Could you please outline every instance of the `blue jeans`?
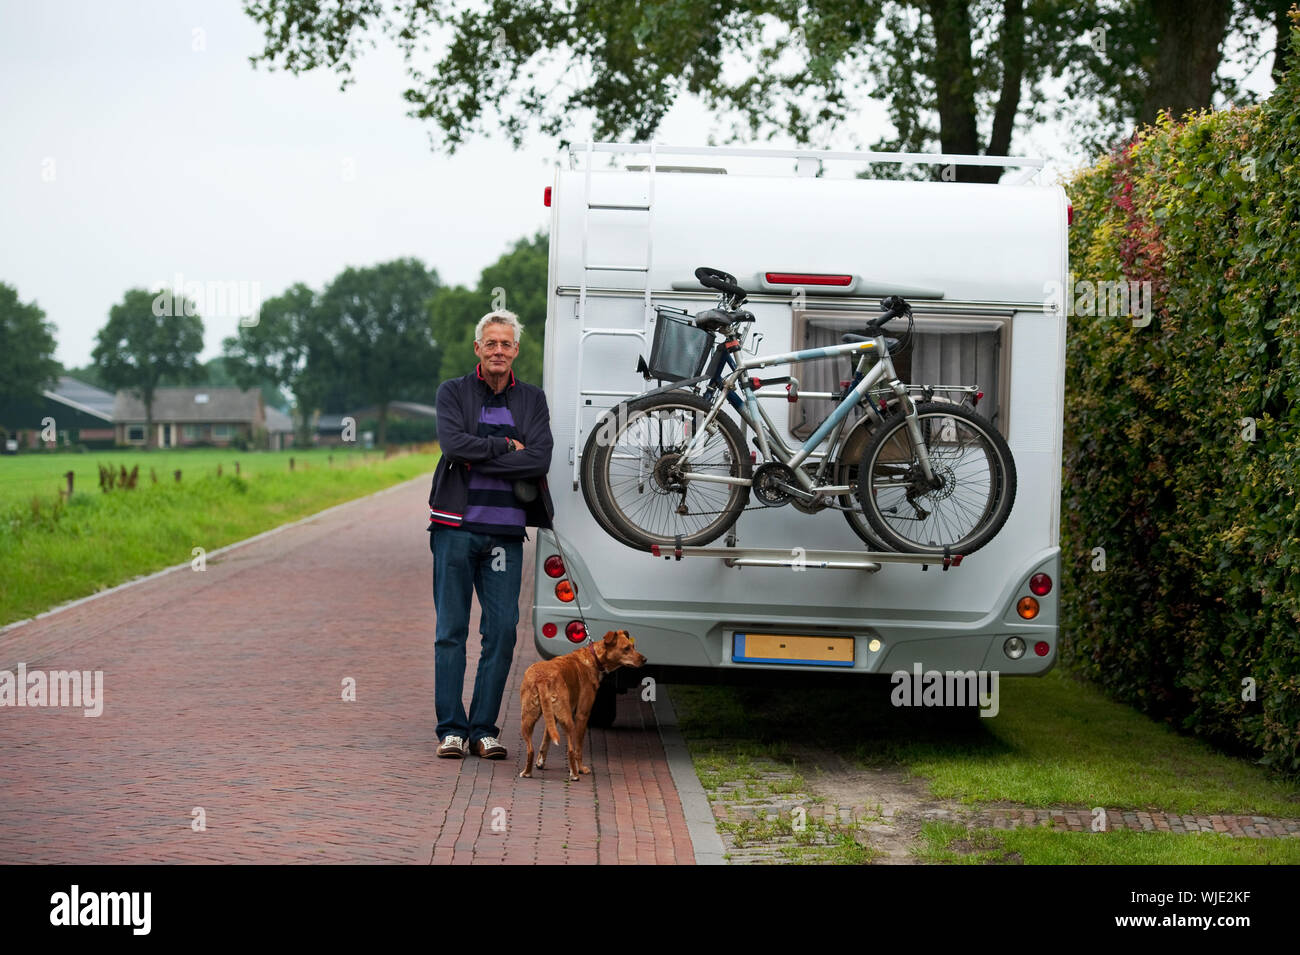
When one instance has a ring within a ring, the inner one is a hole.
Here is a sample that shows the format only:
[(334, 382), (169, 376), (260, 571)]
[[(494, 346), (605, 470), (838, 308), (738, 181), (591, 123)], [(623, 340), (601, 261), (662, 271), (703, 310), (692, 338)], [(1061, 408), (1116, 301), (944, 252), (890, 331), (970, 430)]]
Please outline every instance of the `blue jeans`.
[[(431, 549), (434, 555), (433, 590), (436, 612), (435, 667), (435, 708), (439, 741), (449, 734), (467, 738), (471, 746), (484, 736), (498, 737), (497, 718), (514, 653), (522, 572), (522, 540), (447, 528), (431, 531)], [(462, 701), (470, 611), (473, 592), (478, 594), (481, 611), (481, 652), (468, 717)]]

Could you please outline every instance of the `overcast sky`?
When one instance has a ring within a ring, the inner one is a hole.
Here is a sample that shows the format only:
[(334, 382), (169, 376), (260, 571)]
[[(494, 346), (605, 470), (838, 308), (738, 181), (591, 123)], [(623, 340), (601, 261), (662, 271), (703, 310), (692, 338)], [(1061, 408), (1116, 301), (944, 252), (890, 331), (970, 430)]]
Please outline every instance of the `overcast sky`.
[[(0, 0), (0, 280), (16, 287), (21, 301), (35, 301), (57, 327), (57, 358), (68, 367), (88, 363), (98, 329), (128, 288), (185, 282), (239, 282), (265, 300), (299, 280), (319, 289), (344, 268), (412, 256), (435, 268), (444, 282), (469, 284), (514, 241), (547, 225), (542, 195), (558, 153), (555, 142), (533, 135), (522, 151), (513, 151), (500, 136), (475, 141), (450, 158), (430, 152), (426, 125), (405, 115), (405, 76), (399, 52), (384, 40), (355, 67), (356, 84), (341, 93), (336, 76), (324, 70), (298, 77), (249, 66), (248, 57), (262, 50), (261, 31), (233, 0)], [(672, 144), (703, 144), (714, 125), (699, 103), (685, 101), (674, 110), (656, 138)], [(1047, 157), (1055, 170), (1079, 164), (1064, 135), (1048, 127), (1017, 138), (1013, 152)], [(882, 109), (867, 112), (831, 146), (848, 149), (888, 133)], [(239, 321), (231, 308), (223, 315), (204, 314), (206, 361)]]

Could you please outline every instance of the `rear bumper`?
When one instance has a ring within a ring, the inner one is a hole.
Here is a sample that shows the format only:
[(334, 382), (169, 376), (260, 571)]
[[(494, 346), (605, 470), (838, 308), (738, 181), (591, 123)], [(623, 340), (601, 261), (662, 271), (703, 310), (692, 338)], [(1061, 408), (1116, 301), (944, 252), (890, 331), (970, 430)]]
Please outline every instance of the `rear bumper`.
[[(554, 582), (539, 572), (533, 610), (535, 641), (539, 654), (547, 659), (570, 651), (575, 646), (564, 637), (566, 623), (584, 617), (590, 634), (598, 638), (610, 629), (629, 629), (652, 666), (695, 675), (715, 671), (719, 682), (746, 682), (743, 672), (826, 673), (832, 678), (855, 674), (888, 674), (920, 667), (924, 670), (986, 670), (1008, 675), (1038, 676), (1050, 671), (1057, 661), (1060, 551), (1056, 547), (1029, 558), (1018, 571), (1008, 575), (990, 613), (938, 613), (919, 607), (914, 615), (864, 616), (862, 609), (830, 608), (815, 618), (807, 607), (767, 608), (753, 615), (736, 606), (719, 606), (701, 612), (699, 603), (685, 613), (668, 600), (653, 609), (624, 610), (606, 605), (598, 595), (579, 592), (582, 615), (573, 603), (563, 604), (551, 593)], [(852, 645), (851, 662), (741, 662), (744, 650), (736, 635), (753, 633), (824, 637)], [(1048, 573), (1054, 584), (1052, 592), (1040, 600), (1040, 611), (1033, 620), (1024, 620), (1016, 613), (1016, 601), (1029, 594), (1028, 580), (1039, 572)], [(1005, 651), (1009, 638), (1018, 636), (1026, 648), (1015, 660)], [(551, 551), (545, 536), (539, 535), (537, 558), (539, 565)], [(547, 639), (542, 633), (545, 623), (555, 623), (558, 635)]]

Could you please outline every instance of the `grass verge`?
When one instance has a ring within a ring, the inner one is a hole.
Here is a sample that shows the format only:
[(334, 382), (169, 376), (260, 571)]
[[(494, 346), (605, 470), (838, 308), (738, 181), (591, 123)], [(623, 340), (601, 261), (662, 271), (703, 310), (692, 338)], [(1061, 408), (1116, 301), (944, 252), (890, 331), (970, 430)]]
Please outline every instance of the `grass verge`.
[(1020, 828), (1009, 830), (969, 829), (953, 823), (931, 822), (923, 825), (917, 855), (924, 862), (946, 864), (1112, 865), (1300, 864), (1300, 839), (1249, 839), (1213, 833), (1181, 834), (1122, 830), (1106, 833), (1058, 832), (1045, 828)]
[[(384, 458), (383, 453), (340, 449), (284, 452), (236, 452), (223, 450), (99, 455), (101, 463), (115, 466), (140, 464), (142, 473), (136, 489), (100, 492), (97, 478), (77, 478), (76, 491), (67, 503), (54, 496), (0, 506), (0, 625), (35, 615), (54, 606), (191, 559), (196, 546), (208, 552), (272, 528), (431, 471), (439, 456), (433, 448)], [(45, 468), (70, 470), (72, 463), (58, 459), (90, 460), (93, 472), (96, 454), (40, 455)], [(178, 484), (169, 472), (180, 466), (183, 480)], [(152, 483), (147, 472), (152, 466), (158, 474), (158, 483)], [(295, 457), (295, 470), (289, 472), (288, 458)], [(234, 460), (240, 461), (240, 476), (234, 474)]]
[[(1274, 776), (1249, 761), (1229, 756), (1107, 698), (1098, 690), (1055, 671), (1042, 679), (1001, 680), (999, 714), (988, 720), (971, 711), (894, 708), (889, 703), (889, 680), (846, 682), (844, 689), (810, 691), (728, 687), (673, 687), (672, 696), (680, 727), (701, 777), (715, 802), (729, 797), (718, 788), (729, 780), (750, 786), (755, 760), (768, 760), (794, 774), (788, 747), (792, 740), (844, 756), (862, 768), (893, 767), (925, 781), (934, 797), (977, 807), (995, 802), (1036, 808), (1072, 806), (1203, 815), (1224, 814), (1300, 817), (1300, 783)], [(917, 854), (929, 862), (1167, 864), (1300, 862), (1300, 839), (1236, 839), (1211, 833), (1057, 832), (1049, 829), (969, 830), (959, 824), (925, 823)]]
[(686, 741), (729, 739), (759, 746), (796, 738), (850, 756), (864, 766), (899, 765), (928, 782), (934, 796), (972, 804), (1006, 801), (1034, 807), (1062, 805), (1171, 811), (1186, 814), (1228, 813), (1300, 817), (1300, 783), (1276, 777), (1249, 761), (1227, 755), (1107, 698), (1098, 690), (1055, 671), (1040, 679), (1001, 680), (999, 715), (990, 719), (950, 710), (893, 708), (888, 701), (888, 681), (860, 683), (842, 690), (774, 690), (727, 687), (674, 687), (673, 697)]

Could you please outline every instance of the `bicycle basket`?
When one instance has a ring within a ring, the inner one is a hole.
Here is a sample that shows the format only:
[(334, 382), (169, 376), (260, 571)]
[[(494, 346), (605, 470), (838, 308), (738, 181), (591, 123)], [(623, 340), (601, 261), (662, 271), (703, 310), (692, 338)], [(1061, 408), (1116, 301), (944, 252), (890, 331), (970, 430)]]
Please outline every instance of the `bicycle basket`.
[(701, 374), (713, 343), (711, 334), (693, 324), (684, 314), (657, 308), (658, 319), (655, 325), (647, 371), (648, 376), (661, 381), (676, 381), (695, 377)]

